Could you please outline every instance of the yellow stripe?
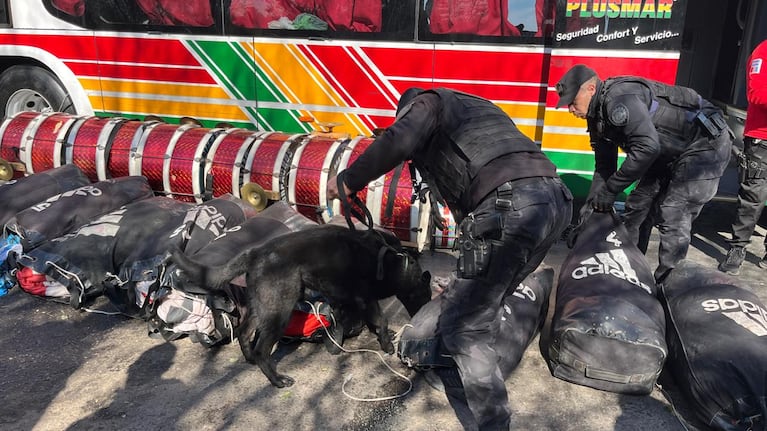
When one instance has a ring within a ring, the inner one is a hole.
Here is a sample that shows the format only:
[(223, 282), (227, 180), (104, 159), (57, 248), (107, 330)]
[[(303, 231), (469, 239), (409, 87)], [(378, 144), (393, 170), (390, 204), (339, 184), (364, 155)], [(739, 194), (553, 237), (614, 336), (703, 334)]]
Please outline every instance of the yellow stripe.
[[(287, 98), (292, 103), (334, 107), (339, 106), (348, 107), (339, 94), (295, 45), (260, 43), (255, 46), (251, 44), (243, 44), (244, 48), (255, 58), (256, 65), (260, 68)], [(301, 115), (308, 115), (316, 119), (313, 127), (317, 128), (317, 122), (332, 123), (341, 123), (333, 131), (367, 135), (371, 133), (368, 127), (359, 119), (358, 115), (324, 111), (308, 111), (301, 111)]]
[(189, 116), (197, 118), (213, 118), (228, 119), (240, 121), (249, 121), (243, 113), (237, 106), (214, 104), (188, 103), (183, 102), (171, 101), (109, 97), (105, 97), (103, 100), (104, 111), (111, 112), (142, 113), (147, 114), (160, 113), (171, 116)]

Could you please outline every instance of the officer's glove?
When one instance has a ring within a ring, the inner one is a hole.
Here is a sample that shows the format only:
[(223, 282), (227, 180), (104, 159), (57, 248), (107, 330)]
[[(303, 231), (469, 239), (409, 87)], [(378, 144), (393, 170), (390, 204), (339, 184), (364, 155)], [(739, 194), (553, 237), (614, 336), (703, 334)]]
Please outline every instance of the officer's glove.
[(617, 196), (617, 193), (610, 192), (607, 188), (603, 186), (595, 195), (592, 200), (592, 206), (596, 212), (609, 212), (613, 210), (613, 206)]

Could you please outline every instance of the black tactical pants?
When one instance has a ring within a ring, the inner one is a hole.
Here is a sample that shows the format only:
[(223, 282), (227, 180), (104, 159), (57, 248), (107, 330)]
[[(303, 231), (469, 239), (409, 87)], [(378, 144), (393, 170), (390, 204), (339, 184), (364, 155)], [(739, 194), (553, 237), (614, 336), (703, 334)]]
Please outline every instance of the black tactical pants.
[(651, 224), (658, 228), (660, 237), (659, 256), (659, 264), (654, 273), (656, 281), (661, 281), (676, 264), (686, 257), (690, 245), (692, 224), (699, 214), (703, 206), (713, 198), (717, 191), (720, 178), (729, 161), (731, 138), (725, 133), (718, 138), (710, 140), (701, 139), (699, 144), (694, 145), (688, 155), (684, 155), (665, 170), (658, 167), (651, 168), (642, 178), (626, 200), (623, 220), (631, 239), (642, 251), (646, 251), (647, 239)]
[[(442, 307), (437, 324), (444, 349), (449, 352), (459, 369), (468, 405), (480, 430), (509, 429), (511, 414), (504, 380), (498, 358), (504, 354), (496, 350), (495, 341), (499, 325), (492, 325), (502, 305), (504, 296), (539, 266), (548, 251), (571, 221), (572, 211), (572, 195), (559, 178), (540, 178), (510, 181), (511, 189), (508, 194), (492, 193), (481, 202), (470, 216), (479, 224), (490, 218), (500, 216), (502, 223), (497, 231), (484, 232), (482, 236), (493, 242), (489, 263), (484, 273), (476, 278), (462, 278), (461, 274), (443, 293)], [(462, 224), (462, 229), (467, 229), (466, 224)], [(462, 230), (461, 235), (469, 234)]]
[[(738, 193), (738, 203), (736, 217), (732, 226), (732, 238), (730, 242), (732, 247), (744, 247), (748, 245), (767, 200), (767, 142), (762, 140), (755, 140), (751, 138), (744, 138), (744, 152), (750, 165), (741, 175), (742, 180)], [(765, 238), (765, 246), (767, 249), (767, 238)]]

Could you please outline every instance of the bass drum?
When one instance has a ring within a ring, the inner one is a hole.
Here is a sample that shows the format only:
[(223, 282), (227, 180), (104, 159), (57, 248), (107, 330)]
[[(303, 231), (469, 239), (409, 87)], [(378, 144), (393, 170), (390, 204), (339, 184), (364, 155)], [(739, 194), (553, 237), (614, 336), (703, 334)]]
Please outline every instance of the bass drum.
[(85, 117), (77, 120), (72, 127), (67, 139), (65, 149), (65, 163), (74, 164), (78, 166), (92, 182), (102, 181), (108, 178), (106, 167), (106, 159), (110, 149), (109, 146), (118, 127), (128, 119), (118, 117), (110, 118), (92, 117)]
[(330, 167), (333, 163), (334, 157), (338, 156), (338, 148), (348, 143), (349, 139), (336, 139), (320, 136), (315, 136), (310, 139), (295, 152), (290, 163), (290, 170), (287, 174), (288, 196), (288, 202), (295, 207), (298, 212), (315, 221), (320, 216), (324, 221), (328, 221), (327, 212), (327, 199), (326, 195), (328, 178), (336, 173), (330, 173)]
[(64, 145), (72, 125), (78, 117), (64, 113), (42, 113), (35, 122), (35, 126), (30, 130), (21, 147), (20, 157), (24, 162), (27, 174), (32, 174), (45, 171), (62, 165)]
[(3, 121), (2, 126), (0, 126), (0, 158), (15, 166), (13, 178), (19, 178), (24, 176), (24, 170), (20, 167), (25, 165), (21, 157), (21, 149), (24, 143), (28, 140), (32, 133), (36, 128), (41, 118), (42, 114), (38, 112), (27, 111), (29, 112), (21, 112)]
[(129, 175), (142, 175), (147, 178), (151, 188), (156, 192), (160, 192), (164, 191), (163, 177), (163, 172), (166, 156), (166, 151), (171, 143), (178, 139), (181, 134), (191, 126), (180, 126), (176, 124), (158, 123), (154, 123), (147, 126), (145, 132), (138, 141), (137, 145), (132, 154), (129, 169)]
[(221, 196), (229, 193), (240, 199), (240, 191), (244, 184), (244, 175), (248, 152), (256, 140), (267, 132), (244, 130), (246, 129), (229, 129), (226, 133), (221, 135), (221, 139), (217, 139), (207, 153), (204, 171), (206, 176), (211, 176), (213, 196)]
[(249, 171), (246, 175), (247, 179), (246, 183), (251, 182), (257, 184), (267, 191), (278, 192), (280, 189), (280, 174), (282, 165), (282, 161), (290, 146), (306, 135), (291, 135), (278, 132), (273, 132), (258, 138), (250, 148), (246, 162)]
[(159, 122), (144, 122), (137, 120), (128, 120), (117, 127), (108, 144), (109, 151), (105, 152), (106, 162), (106, 173), (108, 178), (117, 178), (131, 175), (130, 170), (132, 162), (132, 154), (134, 154), (147, 129), (154, 124), (159, 124)]
[(177, 200), (200, 203), (213, 196), (206, 196), (206, 180), (204, 171), (205, 157), (214, 143), (225, 136), (227, 129), (219, 128), (212, 129), (197, 127), (192, 127), (185, 130), (176, 141), (169, 145), (165, 154), (165, 163), (163, 169), (163, 189), (165, 193)]

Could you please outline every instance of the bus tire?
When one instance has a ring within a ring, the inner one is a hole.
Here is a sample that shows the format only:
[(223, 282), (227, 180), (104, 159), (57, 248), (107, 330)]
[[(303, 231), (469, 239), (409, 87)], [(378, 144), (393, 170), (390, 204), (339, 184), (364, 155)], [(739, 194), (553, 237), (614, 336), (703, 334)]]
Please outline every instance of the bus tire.
[(54, 74), (43, 68), (30, 65), (15, 65), (5, 70), (0, 76), (0, 119), (23, 111), (76, 113), (74, 106), (66, 90)]

